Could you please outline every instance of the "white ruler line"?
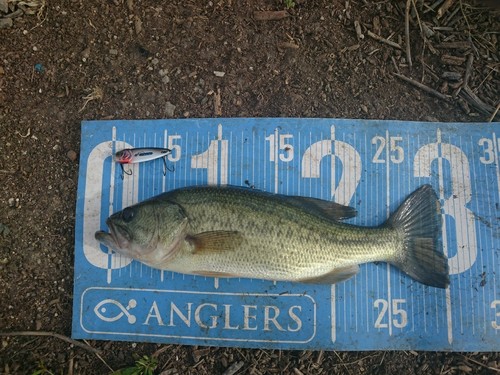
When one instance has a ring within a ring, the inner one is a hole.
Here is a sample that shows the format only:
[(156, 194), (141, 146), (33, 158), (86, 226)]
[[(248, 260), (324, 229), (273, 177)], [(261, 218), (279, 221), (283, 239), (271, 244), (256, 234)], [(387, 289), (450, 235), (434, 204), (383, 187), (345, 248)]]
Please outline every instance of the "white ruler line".
[[(458, 311), (460, 324), (460, 333), (463, 333), (463, 327), (464, 329), (463, 320), (463, 310), (466, 305), (463, 300), (465, 293), (464, 287), (462, 284), (462, 279), (460, 276), (458, 279), (459, 303), (459, 307)], [(456, 199), (453, 199), (452, 203), (453, 209), (453, 217), (457, 218), (461, 217), (459, 210), (462, 205), (462, 202), (455, 203)], [(466, 231), (463, 220), (459, 220), (460, 226), (457, 227), (456, 235), (460, 235)], [(455, 169), (451, 169), (451, 180), (459, 182), (457, 168), (453, 168)], [(456, 257), (457, 261), (457, 268), (458, 270), (462, 269), (463, 258), (464, 254), (460, 254), (460, 255)], [(457, 203), (459, 207), (457, 210)], [(440, 146), (443, 147), (443, 144)]]
[[(241, 175), (240, 180), (240, 185), (243, 186), (245, 178), (244, 174), (243, 173), (244, 170), (243, 165), (243, 158), (245, 149), (244, 144), (244, 134), (242, 130), (241, 135), (241, 146), (239, 151), (240, 153), (240, 170), (239, 168)], [(255, 182), (251, 181), (251, 185), (252, 184)], [(252, 137), (253, 135), (253, 130), (252, 132)], [(265, 181), (265, 177), (264, 176), (264, 179)], [(264, 175), (265, 176), (265, 172)]]
[[(335, 136), (335, 127), (333, 124), (330, 128), (331, 150), (331, 167), (329, 173), (331, 174), (330, 177), (330, 198), (329, 200), (333, 198), (335, 193), (335, 187), (336, 183), (335, 176), (336, 172), (335, 171), (335, 158), (334, 154)], [(332, 342), (336, 342), (336, 309), (335, 288), (335, 283), (331, 287), (332, 298), (331, 301), (332, 327), (331, 325), (332, 333)], [(345, 300), (344, 302), (344, 320), (345, 318)]]
[[(471, 255), (470, 252), (467, 252), (468, 257), (467, 261), (471, 266), (468, 270), (470, 284), (468, 289), (470, 290), (469, 295), (466, 295), (466, 306), (471, 306), (472, 323), (472, 334), (475, 335), (476, 331), (476, 321), (477, 309), (474, 303), (474, 294), (473, 277), (472, 270), (475, 259), (471, 259)], [(467, 178), (470, 180), (470, 172), (468, 171), (469, 161), (465, 155), (466, 147), (463, 142), (461, 134), (459, 137), (459, 149), (465, 151), (460, 154), (461, 161), (460, 165), (462, 174), (462, 180), (465, 184)], [(471, 249), (475, 244), (471, 243), (476, 239), (471, 237), (469, 232), (465, 227), (465, 232), (467, 236), (467, 243)], [(462, 211), (465, 207), (465, 201), (461, 209), (461, 213), (465, 217), (465, 212)], [(469, 299), (467, 302), (467, 297)], [(475, 222), (472, 224), (475, 225)]]
[[(441, 132), (439, 128), (437, 130), (438, 158), (438, 165), (439, 187), (439, 196), (441, 203), (444, 201), (444, 186), (443, 165), (443, 161), (441, 149)], [(446, 301), (446, 317), (447, 321), (448, 341), (450, 345), (453, 341), (453, 329), (452, 320), (451, 297), (451, 291), (449, 286), (445, 289)], [(448, 258), (448, 245), (447, 230), (446, 221), (443, 217), (442, 226), (442, 235), (443, 251), (446, 258)]]
[(275, 128), (274, 133), (274, 192), (278, 194), (279, 188), (279, 175), (278, 177), (279, 169), (278, 161), (279, 159), (279, 133), (278, 128)]
[[(232, 177), (233, 173), (231, 173), (232, 171), (232, 159), (233, 154), (232, 151), (232, 147), (230, 147), (226, 146), (228, 156), (227, 157), (227, 169), (226, 176), (227, 174), (227, 179), (226, 183), (230, 185), (232, 185)], [(234, 132), (230, 131), (229, 136), (229, 146), (233, 144), (233, 133)]]
[[(370, 315), (369, 313), (371, 310), (368, 303), (369, 299), (368, 295), (365, 296), (366, 316), (366, 323), (365, 321), (366, 328), (366, 332), (370, 332)], [(365, 131), (364, 136), (364, 147), (360, 149), (369, 150), (370, 148), (368, 145), (367, 135)], [(365, 286), (365, 290), (369, 290), (368, 283), (368, 272), (364, 272)], [(372, 189), (369, 189), (369, 191), (365, 193), (367, 198), (369, 197), (370, 202), (372, 202)], [(369, 213), (369, 217), (373, 217), (373, 211), (371, 208)], [(373, 207), (373, 204), (369, 206)], [(370, 265), (371, 269), (373, 269), (372, 265), (371, 267)], [(356, 202), (357, 200), (353, 201)]]
[[(300, 168), (301, 168), (301, 164), (299, 158), (297, 158), (298, 162), (296, 164), (296, 170), (298, 171), (297, 175), (298, 179), (297, 184), (297, 195), (300, 196), (301, 194), (301, 176), (302, 172)], [(298, 135), (298, 146), (297, 153), (298, 155), (302, 155), (301, 144), (301, 134), (299, 130)]]
[[(479, 176), (480, 172), (478, 172), (477, 167), (481, 165), (479, 161), (476, 157), (476, 153), (471, 151), (472, 165), (472, 175), (476, 177), (472, 179), (473, 190), (478, 197), (482, 195), (478, 188), (477, 182), (477, 176)], [(483, 250), (485, 245), (483, 242), (483, 238), (486, 237), (486, 233), (483, 228), (485, 226), (478, 226), (478, 246), (479, 250)], [(486, 329), (485, 321), (486, 313), (486, 300), (485, 289), (483, 286), (482, 290), (483, 304), (483, 309), (482, 313), (483, 317), (482, 327), (478, 327), (485, 333)], [(480, 257), (480, 266), (479, 273), (483, 272), (485, 263), (484, 258), (484, 251), (479, 251)], [(477, 305), (478, 312), (481, 308), (479, 298), (476, 299)], [(473, 141), (472, 136), (469, 136), (469, 142), (472, 149)]]
[(336, 302), (335, 304), (336, 298), (336, 288), (335, 284), (332, 284), (331, 287), (331, 337), (332, 343), (335, 343), (337, 338), (336, 335), (336, 328), (337, 330), (336, 323)]
[[(494, 160), (496, 167), (497, 178), (498, 202), (500, 202), (500, 163), (499, 156), (500, 140), (500, 136), (498, 139), (495, 132), (493, 132), (492, 137), (494, 153)], [(494, 203), (490, 202), (490, 192), (489, 190), (490, 184), (486, 184), (487, 186), (488, 196), (487, 194), (488, 199), (489, 217), (493, 218), (494, 217), (491, 211)], [(496, 279), (499, 272), (491, 272), (493, 275), (493, 296), (496, 297), (497, 295), (496, 287), (497, 285)], [(491, 239), (492, 244), (495, 243), (495, 234), (494, 230), (490, 230), (492, 236)], [(495, 329), (496, 336), (500, 331), (499, 329)], [(494, 254), (492, 251), (492, 260), (494, 260)], [(489, 302), (493, 300), (491, 297)], [(494, 262), (490, 263), (494, 265)], [(493, 317), (495, 320), (495, 315)]]
[[(188, 169), (190, 170), (190, 168), (188, 168), (188, 160), (190, 161), (190, 155), (188, 158), (189, 153), (188, 152), (188, 132), (186, 132), (185, 135), (185, 139), (184, 152), (183, 152), (185, 156), (184, 159), (184, 181), (187, 181), (188, 179)], [(175, 180), (174, 183), (175, 185)]]
[[(109, 217), (113, 212), (114, 193), (115, 181), (115, 163), (113, 159), (113, 156), (116, 151), (116, 128), (114, 125), (112, 128), (112, 154), (110, 182), (109, 190), (110, 194), (109, 205)], [(110, 284), (112, 280), (112, 261), (113, 251), (108, 246), (108, 258), (107, 279), (107, 283)]]
[[(386, 137), (386, 145), (385, 149), (386, 153), (386, 211), (386, 218), (390, 218), (390, 190), (391, 186), (390, 181), (390, 158), (389, 147), (390, 143), (389, 132), (390, 131), (386, 130), (385, 139)], [(388, 308), (387, 307), (388, 314), (388, 323), (389, 335), (392, 336), (392, 308), (391, 285), (391, 266), (387, 262), (387, 294)]]
[(493, 147), (494, 151), (494, 159), (496, 167), (497, 179), (497, 185), (499, 201), (500, 201), (500, 165), (499, 156), (500, 140), (500, 136), (498, 139), (494, 131), (492, 134)]

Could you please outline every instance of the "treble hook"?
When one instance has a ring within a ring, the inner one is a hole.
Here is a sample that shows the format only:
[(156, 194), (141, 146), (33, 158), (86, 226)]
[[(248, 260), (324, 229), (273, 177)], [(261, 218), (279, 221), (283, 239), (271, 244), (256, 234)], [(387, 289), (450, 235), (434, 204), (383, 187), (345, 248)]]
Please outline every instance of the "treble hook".
[(121, 177), (122, 181), (124, 178), (125, 173), (127, 175), (132, 175), (132, 170), (127, 171), (126, 172), (122, 163), (118, 164), (120, 165), (122, 172)]
[(164, 166), (163, 175), (166, 176), (166, 171), (168, 170), (169, 172), (173, 172), (175, 171), (175, 167), (173, 165), (172, 168), (167, 167), (166, 156), (162, 158)]

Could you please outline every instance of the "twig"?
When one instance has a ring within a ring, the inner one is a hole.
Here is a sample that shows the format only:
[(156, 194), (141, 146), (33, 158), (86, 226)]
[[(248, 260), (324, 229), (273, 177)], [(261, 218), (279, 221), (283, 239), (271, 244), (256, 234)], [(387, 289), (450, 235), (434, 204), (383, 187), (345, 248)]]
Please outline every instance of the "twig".
[(472, 71), (472, 67), (474, 59), (474, 57), (472, 53), (471, 52), (468, 56), (466, 64), (466, 69), (462, 85), (457, 89), (453, 96), (456, 97), (464, 87), (468, 86)]
[(482, 363), (471, 358), (467, 357), (463, 355), (461, 356), (465, 358), (465, 359), (483, 367), (484, 368), (488, 369), (495, 372), (500, 373), (500, 369), (494, 368), (486, 365)]
[(410, 13), (410, 9), (412, 0), (407, 0), (406, 2), (405, 15), (405, 35), (406, 53), (407, 61), (410, 68), (412, 67), (412, 59), (411, 55), (410, 36), (409, 29)]
[(164, 346), (155, 351), (152, 355), (153, 358), (158, 358), (158, 356), (172, 347), (172, 345), (167, 345), (165, 346)]
[(394, 56), (391, 56), (391, 59), (395, 68), (398, 74), (399, 72), (400, 74), (400, 71), (395, 59)]
[(392, 73), (399, 78), (432, 95), (448, 102), (450, 99), (450, 97), (439, 92), (419, 82), (405, 76), (397, 73)]
[(348, 374), (351, 375), (351, 373), (345, 362), (344, 362), (340, 356), (337, 352), (338, 351), (334, 351), (334, 352), (339, 360), (341, 365), (345, 368)]
[(243, 367), (245, 363), (243, 361), (239, 361), (234, 363), (230, 366), (226, 370), (223, 374), (224, 375), (233, 375), (237, 372)]
[(100, 354), (100, 350), (94, 348), (89, 345), (80, 342), (63, 335), (57, 333), (45, 331), (13, 331), (9, 332), (0, 332), (0, 336), (37, 336), (54, 337), (81, 348), (92, 352), (96, 354)]
[(472, 90), (469, 86), (464, 86), (459, 94), (470, 104), (480, 112), (484, 115), (491, 116), (493, 113), (496, 117), (495, 109), (491, 106), (480, 99)]
[(364, 35), (362, 33), (361, 26), (359, 22), (360, 21), (355, 20), (354, 23), (355, 30), (357, 35), (357, 38), (360, 40), (364, 39)]
[[(114, 369), (110, 367), (106, 361), (101, 357), (99, 353), (95, 353), (95, 354), (101, 362), (103, 362), (104, 365), (113, 373), (114, 373)], [(87, 341), (85, 340), (84, 340), (87, 345), (88, 345)]]
[(386, 44), (395, 48), (402, 49), (402, 47), (397, 43), (384, 38), (376, 34), (375, 34), (369, 30), (367, 30), (367, 35), (376, 40)]
[(218, 117), (222, 116), (221, 93), (219, 87), (215, 93), (214, 91), (214, 108), (215, 116)]
[(437, 15), (437, 19), (440, 19), (447, 11), (453, 4), (454, 0), (446, 0), (442, 6), (438, 9)]
[(491, 116), (488, 120), (488, 122), (492, 122), (496, 116), (500, 109), (500, 102), (499, 102)]

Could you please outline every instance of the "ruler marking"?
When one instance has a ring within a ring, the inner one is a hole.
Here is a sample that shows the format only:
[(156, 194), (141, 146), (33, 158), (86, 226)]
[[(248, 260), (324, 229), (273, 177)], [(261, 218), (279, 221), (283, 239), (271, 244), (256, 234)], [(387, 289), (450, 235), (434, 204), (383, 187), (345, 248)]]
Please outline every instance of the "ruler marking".
[[(472, 270), (474, 262), (472, 260), (470, 252), (467, 252), (468, 258), (468, 263), (470, 266), (468, 270), (470, 286), (469, 284), (470, 295), (465, 297), (468, 297), (470, 302), (466, 301), (466, 305), (471, 305), (472, 311), (472, 334), (475, 335), (476, 327), (476, 318), (475, 320), (477, 314), (476, 307), (474, 303), (473, 287), (472, 280), (473, 279)], [(470, 172), (467, 167), (470, 165), (469, 160), (466, 155), (466, 146), (463, 141), (461, 134), (459, 137), (460, 150), (463, 152), (460, 154), (461, 162), (462, 180), (465, 184), (467, 180), (470, 181)], [(469, 231), (466, 230), (467, 240), (468, 247), (471, 248), (471, 244), (472, 240), (469, 235)], [(461, 206), (461, 211), (460, 213), (465, 215), (462, 217), (467, 217), (465, 214), (466, 207), (465, 209), (465, 200)], [(473, 194), (472, 189), (471, 185), (471, 194)], [(464, 223), (467, 225), (470, 223)], [(476, 225), (473, 222), (472, 225)]]
[(330, 292), (331, 294), (331, 339), (332, 343), (335, 343), (337, 339), (336, 334), (336, 305), (335, 303), (336, 299), (336, 295), (335, 284), (333, 284), (332, 283)]
[[(477, 181), (479, 174), (477, 167), (481, 165), (479, 160), (477, 159), (472, 146), (474, 142), (471, 135), (469, 139), (472, 150), (471, 151), (472, 163), (473, 167), (472, 171), (473, 171), (472, 175), (477, 177), (472, 179), (474, 187), (474, 191), (476, 196), (481, 196), (477, 183)], [(482, 272), (485, 268), (484, 266), (485, 264), (483, 250), (485, 245), (483, 242), (483, 237), (486, 237), (486, 233), (483, 226), (479, 226), (478, 231), (479, 234), (478, 243), (480, 251), (480, 269)], [(486, 300), (485, 289), (483, 286), (482, 291), (483, 313), (482, 331), (486, 332), (485, 318), (486, 316)], [(477, 306), (478, 312), (481, 307), (479, 298), (477, 298)]]
[[(389, 132), (390, 131), (386, 130), (385, 135), (386, 141), (385, 148), (386, 183), (386, 218), (388, 219), (390, 216), (390, 191), (391, 187), (390, 176), (390, 161), (389, 144), (390, 146)], [(391, 276), (391, 267), (387, 262), (386, 266), (387, 272), (387, 300), (388, 324), (389, 336), (392, 336), (392, 315)]]
[[(500, 162), (499, 158), (500, 138), (497, 138), (496, 133), (493, 131), (492, 136), (494, 156), (494, 160), (496, 167), (497, 179), (498, 201), (500, 203)], [(487, 190), (489, 217), (493, 219), (494, 215), (492, 212), (493, 203), (491, 202), (490, 185), (488, 182), (486, 185)], [(497, 276), (497, 272), (492, 272), (493, 276), (493, 297), (489, 296), (489, 304), (497, 295), (497, 282), (496, 280)], [(490, 229), (491, 237), (491, 243), (494, 244), (495, 243), (494, 236), (494, 230)], [(491, 251), (492, 260), (491, 264), (495, 264), (495, 253)], [(498, 335), (500, 331), (499, 329), (494, 329), (495, 335)], [(493, 312), (493, 319), (496, 319), (495, 312)], [(490, 311), (490, 320), (491, 318), (491, 309)]]
[[(444, 186), (443, 165), (441, 145), (441, 131), (438, 127), (437, 132), (438, 158), (439, 191), (440, 197), (440, 201), (444, 203)], [(445, 290), (446, 304), (446, 315), (447, 323), (448, 341), (450, 345), (453, 341), (453, 327), (452, 320), (451, 297), (451, 290), (449, 285)], [(446, 220), (442, 220), (442, 232), (443, 250), (445, 257), (449, 258), (448, 253), (448, 246), (447, 229)]]

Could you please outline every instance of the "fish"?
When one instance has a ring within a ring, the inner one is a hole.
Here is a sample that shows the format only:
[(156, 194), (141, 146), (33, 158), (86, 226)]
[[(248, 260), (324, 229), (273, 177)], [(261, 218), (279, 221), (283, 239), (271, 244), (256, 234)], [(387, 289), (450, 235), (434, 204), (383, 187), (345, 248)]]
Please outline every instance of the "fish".
[(356, 209), (333, 202), (309, 197), (280, 195), (237, 186), (195, 186), (172, 190), (126, 208), (110, 216), (106, 221), (109, 231), (96, 231), (95, 236), (97, 241), (119, 253), (157, 269), (201, 276), (251, 278), (312, 284), (334, 284), (348, 279), (359, 273), (359, 265), (370, 262), (387, 262), (420, 283), (437, 288), (446, 288), (449, 284), (448, 260), (441, 251), (441, 205), (431, 185), (423, 185), (411, 194), (388, 219), (385, 223), (377, 227), (358, 226), (341, 221), (356, 216)]
[(165, 157), (170, 154), (172, 150), (165, 148), (130, 148), (121, 150), (116, 152), (114, 156), (115, 162), (119, 163), (124, 174), (130, 175), (132, 171), (126, 172), (123, 166), (124, 164), (128, 164), (139, 163), (154, 160), (159, 158), (163, 158), (164, 168), (164, 175), (166, 175), (166, 171), (167, 169)]

